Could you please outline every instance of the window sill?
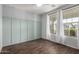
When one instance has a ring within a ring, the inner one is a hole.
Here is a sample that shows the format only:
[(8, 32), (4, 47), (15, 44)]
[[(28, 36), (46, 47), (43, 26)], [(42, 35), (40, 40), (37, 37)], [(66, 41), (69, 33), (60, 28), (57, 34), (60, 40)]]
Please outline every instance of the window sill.
[[(77, 39), (77, 37), (69, 36), (65, 36), (63, 37), (68, 38)], [(51, 36), (56, 36), (56, 34), (51, 33)]]
[(67, 38), (77, 39), (77, 37), (69, 36), (64, 36)]

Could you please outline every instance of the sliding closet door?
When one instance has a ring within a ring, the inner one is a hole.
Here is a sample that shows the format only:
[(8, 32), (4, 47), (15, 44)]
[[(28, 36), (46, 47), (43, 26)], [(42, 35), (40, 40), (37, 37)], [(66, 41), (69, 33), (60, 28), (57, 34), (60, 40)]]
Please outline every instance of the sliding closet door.
[(20, 39), (21, 41), (20, 36), (20, 27), (21, 23), (20, 25), (20, 20), (16, 19), (12, 19), (12, 44), (20, 43)]
[(28, 22), (28, 40), (33, 40), (34, 38), (34, 21), (30, 20)]
[(2, 24), (3, 28), (3, 41), (2, 39), (3, 43), (3, 46), (6, 46), (11, 44), (11, 18), (7, 17), (3, 17), (3, 21), (2, 19), (3, 25)]
[(40, 22), (39, 21), (35, 21), (34, 25), (35, 23), (34, 28), (34, 38), (37, 39), (41, 37), (40, 35), (41, 33), (41, 32), (40, 28), (41, 30), (40, 26)]
[(40, 30), (41, 32), (40, 23), (38, 20), (36, 27), (36, 32), (37, 38), (40, 38), (41, 37), (40, 34), (41, 33)]
[(21, 23), (21, 42), (23, 42), (27, 41), (28, 33), (27, 22), (27, 20), (22, 20)]

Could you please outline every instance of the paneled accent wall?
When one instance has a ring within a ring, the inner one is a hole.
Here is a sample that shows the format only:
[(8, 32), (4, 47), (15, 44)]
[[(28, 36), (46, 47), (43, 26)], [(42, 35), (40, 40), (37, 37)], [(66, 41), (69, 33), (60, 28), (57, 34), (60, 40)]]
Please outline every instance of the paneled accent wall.
[(20, 36), (21, 31), (20, 33), (21, 29), (20, 31), (20, 24), (21, 24), (19, 19), (12, 18), (11, 23), (11, 30), (12, 34), (11, 32), (12, 37), (11, 40), (12, 38), (11, 43), (14, 44), (19, 43), (21, 39)]
[(20, 29), (21, 27), (20, 32), (21, 30), (20, 34), (20, 38), (21, 40), (19, 41), (23, 42), (28, 41), (28, 22), (25, 20), (21, 20), (21, 24), (19, 25), (21, 25)]
[(0, 3), (0, 53), (2, 49), (2, 5)]
[(7, 17), (3, 17), (3, 21), (2, 19), (3, 25), (2, 24), (3, 30), (3, 36), (2, 34), (3, 38), (3, 40), (2, 41), (4, 42), (2, 42), (4, 47), (6, 44), (6, 46), (11, 44), (12, 36), (11, 32), (12, 34), (11, 30), (12, 32), (11, 28), (12, 30), (11, 25), (11, 20), (12, 22), (11, 18)]
[(31, 20), (21, 19), (13, 17), (3, 16), (3, 46), (6, 46), (15, 44), (28, 41), (35, 39), (40, 38), (40, 21)]

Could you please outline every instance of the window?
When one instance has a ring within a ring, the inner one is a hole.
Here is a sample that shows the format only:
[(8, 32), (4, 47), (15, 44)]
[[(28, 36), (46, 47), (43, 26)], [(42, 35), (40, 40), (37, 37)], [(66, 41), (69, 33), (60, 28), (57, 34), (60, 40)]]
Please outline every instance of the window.
[(64, 34), (67, 36), (71, 36), (76, 37), (77, 35), (78, 28), (79, 18), (79, 6), (77, 6), (64, 10), (63, 11), (63, 17), (64, 29)]
[(56, 14), (53, 14), (49, 16), (50, 20), (50, 31), (51, 33), (56, 34), (56, 25), (57, 21), (56, 18)]

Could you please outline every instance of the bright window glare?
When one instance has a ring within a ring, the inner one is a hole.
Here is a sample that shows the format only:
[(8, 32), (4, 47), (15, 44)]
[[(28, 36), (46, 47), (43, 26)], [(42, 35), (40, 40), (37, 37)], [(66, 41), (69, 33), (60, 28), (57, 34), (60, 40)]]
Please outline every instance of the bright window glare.
[(42, 4), (36, 4), (38, 8), (39, 7), (43, 5)]
[(66, 19), (63, 20), (63, 23), (69, 23), (74, 22), (78, 22), (78, 18), (79, 19), (77, 16), (76, 18), (72, 18)]

